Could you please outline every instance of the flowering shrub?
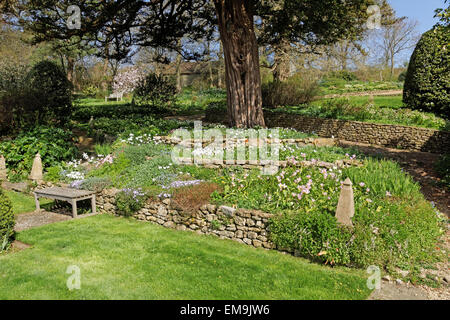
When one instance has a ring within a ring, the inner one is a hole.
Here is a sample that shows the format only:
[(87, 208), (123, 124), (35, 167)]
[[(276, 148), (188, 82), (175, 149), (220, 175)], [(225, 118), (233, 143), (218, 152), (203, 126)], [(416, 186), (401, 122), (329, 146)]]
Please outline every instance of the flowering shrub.
[(116, 196), (116, 203), (118, 214), (128, 217), (131, 216), (142, 208), (147, 198), (146, 194), (140, 188), (136, 189), (129, 188), (125, 188), (120, 191)]
[[(231, 172), (215, 179), (224, 191), (212, 193), (213, 201), (245, 208), (258, 209), (276, 214), (270, 222), (271, 240), (279, 247), (297, 250), (300, 254), (313, 260), (331, 264), (364, 267), (372, 264), (387, 268), (396, 267), (411, 269), (419, 263), (434, 261), (437, 255), (435, 250), (438, 238), (441, 234), (440, 215), (424, 199), (420, 192), (420, 187), (394, 163), (387, 161), (367, 160), (363, 167), (352, 167), (343, 169), (311, 167), (307, 168), (286, 168), (281, 170), (275, 176), (263, 176), (258, 169), (251, 172)], [(352, 229), (339, 225), (334, 217), (343, 181), (348, 177), (353, 181), (355, 205), (354, 228)]]
[(113, 81), (112, 88), (114, 92), (120, 92), (125, 94), (133, 92), (138, 85), (144, 78), (144, 74), (138, 67), (132, 67), (125, 70), (121, 71), (114, 77)]

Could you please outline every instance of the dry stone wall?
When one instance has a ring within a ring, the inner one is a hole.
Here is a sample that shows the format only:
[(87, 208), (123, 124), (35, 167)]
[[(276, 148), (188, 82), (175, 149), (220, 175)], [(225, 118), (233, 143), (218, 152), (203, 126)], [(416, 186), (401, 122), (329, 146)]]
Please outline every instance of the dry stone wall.
[[(306, 133), (314, 133), (322, 137), (333, 137), (337, 139), (403, 149), (437, 153), (450, 153), (450, 132), (440, 131), (431, 129), (398, 125), (381, 124), (375, 123), (319, 118), (290, 114), (275, 113), (265, 112), (265, 119), (267, 127), (280, 127), (293, 128)], [(209, 122), (226, 123), (227, 119), (226, 115), (215, 113), (217, 114), (207, 114), (205, 120)]]
[[(134, 215), (135, 219), (156, 223), (165, 227), (181, 230), (193, 231), (199, 234), (204, 234), (215, 235), (223, 239), (230, 239), (242, 243), (256, 247), (261, 247), (269, 249), (276, 249), (275, 245), (269, 240), (269, 228), (268, 224), (271, 214), (255, 210), (237, 209), (224, 206), (217, 206), (210, 204), (204, 206), (192, 213), (187, 213), (178, 208), (174, 207), (170, 199), (156, 200), (148, 203)], [(116, 214), (115, 196), (119, 190), (115, 189), (107, 189), (97, 195), (97, 205), (102, 211), (113, 214)]]

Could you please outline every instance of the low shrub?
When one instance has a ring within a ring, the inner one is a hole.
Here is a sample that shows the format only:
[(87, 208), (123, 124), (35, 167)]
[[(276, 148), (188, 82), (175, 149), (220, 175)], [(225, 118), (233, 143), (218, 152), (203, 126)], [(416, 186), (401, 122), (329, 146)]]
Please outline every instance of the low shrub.
[(441, 181), (449, 190), (450, 188), (450, 154), (443, 154), (445, 155), (441, 155), (440, 159), (435, 163), (435, 168), (439, 175), (441, 179)]
[(309, 103), (319, 94), (319, 87), (317, 82), (312, 80), (301, 79), (298, 75), (282, 82), (278, 81), (271, 82), (262, 85), (262, 98), (264, 107), (273, 108), (284, 106), (291, 106)]
[(78, 153), (77, 149), (74, 144), (74, 138), (73, 133), (59, 128), (43, 127), (41, 126), (25, 132), (20, 133), (14, 140), (6, 141), (0, 143), (0, 153), (5, 157), (7, 165), (9, 169), (9, 178), (15, 180), (26, 179), (31, 169), (35, 155), (39, 152), (41, 156), (42, 162), (44, 169), (54, 166), (58, 166), (61, 161), (69, 161), (76, 157)]
[(345, 70), (342, 70), (338, 71), (333, 71), (328, 74), (328, 78), (331, 79), (340, 79), (348, 82), (350, 81), (354, 81), (358, 80), (357, 75), (356, 77), (355, 73)]
[[(402, 108), (400, 109), (385, 107), (378, 107), (371, 103), (367, 103), (363, 105), (359, 105), (351, 102), (348, 98), (341, 98), (328, 100), (315, 104), (306, 105), (295, 107), (287, 107), (275, 109), (271, 112), (276, 112), (289, 113), (307, 116), (325, 118), (346, 120), (372, 122), (376, 122), (390, 124), (395, 124), (416, 126), (448, 131), (450, 127), (450, 121), (438, 117), (431, 113), (420, 112), (420, 111)], [(270, 109), (265, 112), (270, 112)]]
[[(393, 162), (381, 160), (367, 159), (362, 167), (351, 167), (343, 169), (327, 169), (315, 167), (283, 168), (275, 176), (263, 176), (259, 170), (243, 172), (224, 171), (224, 175), (216, 180), (224, 192), (213, 192), (212, 199), (219, 204), (236, 205), (241, 208), (262, 210), (276, 215), (270, 221), (271, 240), (279, 247), (289, 249), (313, 260), (330, 264), (363, 267), (374, 264), (390, 270), (397, 268), (414, 271), (418, 264), (434, 262), (440, 257), (436, 247), (442, 232), (441, 215), (424, 199), (419, 186)], [(354, 230), (339, 225), (334, 217), (342, 184), (348, 176), (353, 182), (355, 205)], [(307, 157), (306, 155), (289, 160), (299, 161)]]
[(72, 86), (65, 74), (54, 62), (48, 61), (41, 61), (32, 67), (25, 80), (28, 89), (25, 93), (27, 98), (22, 108), (23, 114), (19, 117), (23, 123), (22, 127), (27, 125), (34, 124), (47, 125), (52, 124), (63, 125), (67, 124), (70, 119), (72, 104), (72, 97), (71, 92)]
[(111, 186), (112, 182), (111, 181), (108, 177), (92, 177), (82, 180), (77, 180), (71, 183), (70, 187), (78, 189), (89, 190), (89, 191), (100, 192), (105, 189)]
[(0, 189), (0, 252), (7, 249), (9, 243), (14, 233), (15, 217), (13, 211), (11, 202), (3, 191), (4, 190)]
[(117, 213), (122, 216), (129, 217), (141, 209), (144, 205), (147, 198), (146, 194), (140, 189), (135, 189), (127, 188), (121, 190), (116, 196), (116, 201)]
[(150, 74), (142, 81), (141, 81), (134, 91), (133, 100), (133, 105), (149, 108), (156, 113), (164, 112), (164, 111), (168, 106), (173, 104), (177, 92), (174, 79), (154, 74)]
[(187, 187), (178, 188), (173, 190), (172, 201), (173, 205), (178, 208), (184, 211), (184, 212), (193, 213), (200, 209), (204, 205), (208, 204), (210, 201), (211, 194), (219, 190), (219, 186), (217, 184), (208, 182), (204, 182)]

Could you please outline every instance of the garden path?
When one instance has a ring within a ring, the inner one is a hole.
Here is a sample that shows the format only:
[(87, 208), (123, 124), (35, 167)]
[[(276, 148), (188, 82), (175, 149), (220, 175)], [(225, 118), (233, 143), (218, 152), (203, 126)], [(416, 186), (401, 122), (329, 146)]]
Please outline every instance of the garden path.
[(419, 183), (421, 187), (421, 190), (427, 200), (433, 202), (436, 206), (438, 210), (450, 217), (450, 190), (446, 190), (446, 188), (440, 185), (440, 178), (434, 169), (434, 165), (439, 158), (440, 155), (431, 153), (407, 150), (394, 149), (385, 147), (346, 141), (340, 141), (340, 145), (343, 147), (355, 147), (367, 155), (381, 156), (395, 161)]

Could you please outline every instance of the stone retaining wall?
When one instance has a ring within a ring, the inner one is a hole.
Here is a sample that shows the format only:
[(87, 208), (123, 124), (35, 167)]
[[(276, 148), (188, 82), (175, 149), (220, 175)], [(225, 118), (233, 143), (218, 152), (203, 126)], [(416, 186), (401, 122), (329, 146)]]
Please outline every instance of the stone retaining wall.
[[(293, 128), (303, 132), (314, 133), (324, 137), (333, 137), (342, 140), (371, 144), (404, 149), (436, 153), (450, 153), (450, 132), (440, 131), (431, 129), (398, 125), (394, 125), (363, 122), (309, 117), (292, 114), (275, 113), (265, 112), (265, 119), (267, 127), (282, 127)], [(209, 122), (226, 123), (227, 119), (226, 115), (217, 113), (212, 115), (207, 114), (205, 120)]]
[[(235, 240), (235, 241), (256, 247), (263, 247), (269, 249), (275, 249), (275, 245), (269, 240), (268, 220), (273, 215), (255, 210), (236, 209), (224, 206), (219, 207), (209, 204), (202, 207), (194, 213), (187, 213), (178, 208), (174, 207), (170, 199), (165, 199), (147, 203), (141, 210), (137, 212), (133, 217), (139, 220), (153, 222), (166, 227), (181, 230), (193, 231), (199, 234), (208, 234), (215, 235), (221, 238)], [(103, 211), (114, 214), (116, 213), (115, 200), (115, 196), (119, 190), (115, 189), (108, 189), (97, 195), (97, 206)]]

